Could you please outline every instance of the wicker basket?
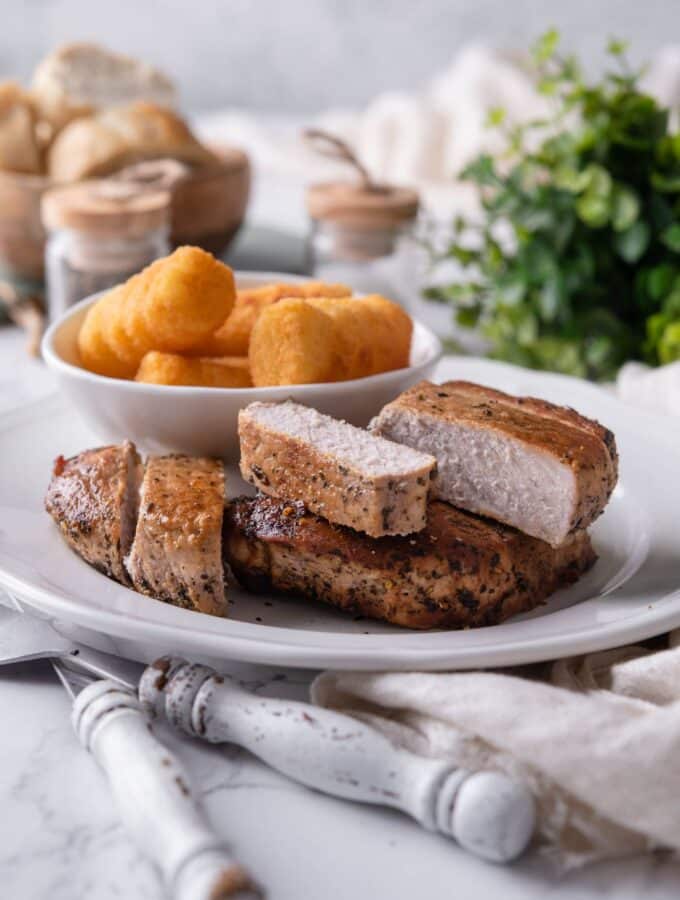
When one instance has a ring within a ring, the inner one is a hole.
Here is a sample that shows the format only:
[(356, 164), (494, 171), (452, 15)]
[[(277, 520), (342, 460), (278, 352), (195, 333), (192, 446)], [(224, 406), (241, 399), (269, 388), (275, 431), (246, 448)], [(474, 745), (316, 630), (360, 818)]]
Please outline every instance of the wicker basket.
[[(244, 218), (250, 190), (250, 167), (247, 155), (236, 148), (213, 148), (221, 161), (218, 166), (196, 171), (178, 184), (173, 192), (171, 238), (173, 245), (194, 244), (220, 256), (235, 236)], [(20, 291), (40, 296), (43, 290), (45, 233), (40, 220), (40, 204), (42, 195), (53, 183), (46, 177), (0, 172), (0, 277), (9, 281)]]

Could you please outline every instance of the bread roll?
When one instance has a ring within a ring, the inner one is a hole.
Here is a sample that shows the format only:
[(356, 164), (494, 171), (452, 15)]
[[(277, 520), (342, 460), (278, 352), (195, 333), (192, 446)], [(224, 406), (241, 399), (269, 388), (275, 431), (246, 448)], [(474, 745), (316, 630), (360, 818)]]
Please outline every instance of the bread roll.
[(152, 102), (164, 107), (173, 107), (175, 102), (175, 90), (171, 81), (160, 71), (149, 65), (90, 43), (74, 43), (61, 46), (43, 60), (34, 73), (32, 89), (41, 117), (48, 120), (56, 131), (76, 117), (91, 114), (101, 109), (130, 103), (140, 100)]
[(207, 166), (216, 163), (215, 156), (199, 143), (183, 120), (171, 111), (148, 102), (140, 101), (127, 106), (114, 108), (93, 116), (72, 121), (57, 135), (48, 152), (48, 174), (57, 181), (69, 182), (91, 177), (106, 176), (128, 165), (149, 159), (172, 158), (193, 166)]
[(0, 83), (0, 169), (8, 171), (36, 174), (42, 170), (41, 155), (36, 135), (36, 119), (35, 110), (29, 97), (18, 84), (9, 81)]

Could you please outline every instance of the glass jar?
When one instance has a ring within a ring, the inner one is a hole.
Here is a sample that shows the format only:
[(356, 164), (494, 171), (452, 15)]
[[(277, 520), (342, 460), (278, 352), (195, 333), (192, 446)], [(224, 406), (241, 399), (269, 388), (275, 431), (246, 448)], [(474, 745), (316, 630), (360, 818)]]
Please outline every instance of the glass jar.
[(169, 226), (170, 194), (165, 191), (150, 191), (117, 182), (101, 182), (53, 189), (44, 196), (42, 208), (43, 221), (49, 233), (46, 249), (46, 285), (48, 313), (50, 320), (56, 319), (69, 307), (93, 293), (106, 290), (126, 280), (155, 260), (169, 253)]
[(323, 281), (345, 283), (358, 293), (378, 293), (407, 306), (418, 284), (418, 250), (414, 235), (414, 229), (418, 208), (418, 195), (413, 191), (403, 188), (337, 182), (313, 185), (307, 191), (307, 203), (311, 224), (307, 248), (307, 266), (309, 274)]

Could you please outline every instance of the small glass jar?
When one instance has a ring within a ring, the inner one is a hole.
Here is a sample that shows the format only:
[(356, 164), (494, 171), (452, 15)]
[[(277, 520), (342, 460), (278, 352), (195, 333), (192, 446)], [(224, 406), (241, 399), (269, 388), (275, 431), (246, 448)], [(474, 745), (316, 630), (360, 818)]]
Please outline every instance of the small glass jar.
[(414, 227), (418, 210), (417, 192), (404, 188), (335, 182), (312, 185), (307, 191), (307, 205), (311, 221), (311, 228), (308, 243), (308, 272), (322, 281), (346, 283), (356, 292), (382, 294), (408, 307), (418, 283), (418, 250), (414, 237)]
[(166, 191), (145, 190), (135, 185), (102, 181), (52, 189), (43, 197), (42, 210), (43, 222), (49, 233), (46, 249), (46, 282), (48, 315), (52, 321), (78, 301), (96, 292), (103, 291), (123, 282), (153, 261), (169, 253), (170, 194)]

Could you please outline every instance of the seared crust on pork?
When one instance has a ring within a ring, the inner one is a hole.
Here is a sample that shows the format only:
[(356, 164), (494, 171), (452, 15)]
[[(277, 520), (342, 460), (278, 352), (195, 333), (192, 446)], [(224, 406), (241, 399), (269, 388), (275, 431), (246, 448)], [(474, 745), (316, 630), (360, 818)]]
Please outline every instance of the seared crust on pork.
[(127, 441), (118, 446), (108, 446), (85, 451), (69, 459), (58, 457), (54, 465), (52, 478), (45, 499), (45, 508), (58, 525), (68, 545), (87, 562), (111, 578), (129, 586), (130, 582), (123, 560), (132, 545), (137, 517), (139, 483), (141, 479), (141, 461), (133, 443)]
[(239, 582), (252, 591), (275, 589), (326, 602), (352, 614), (359, 614), (413, 629), (474, 627), (495, 624), (540, 604), (557, 589), (574, 582), (597, 560), (587, 532), (580, 531), (558, 548), (497, 523), (486, 520), (436, 501), (429, 504), (427, 528), (409, 537), (368, 538), (342, 526), (336, 526), (308, 512), (301, 502), (277, 500), (263, 496), (233, 500), (225, 516), (223, 547), (225, 558)]
[(225, 498), (224, 468), (222, 462), (214, 459), (171, 455), (148, 458), (142, 485), (138, 525), (133, 545), (126, 563), (135, 590), (172, 604), (217, 615), (224, 615), (226, 610), (221, 552), (221, 536)]

